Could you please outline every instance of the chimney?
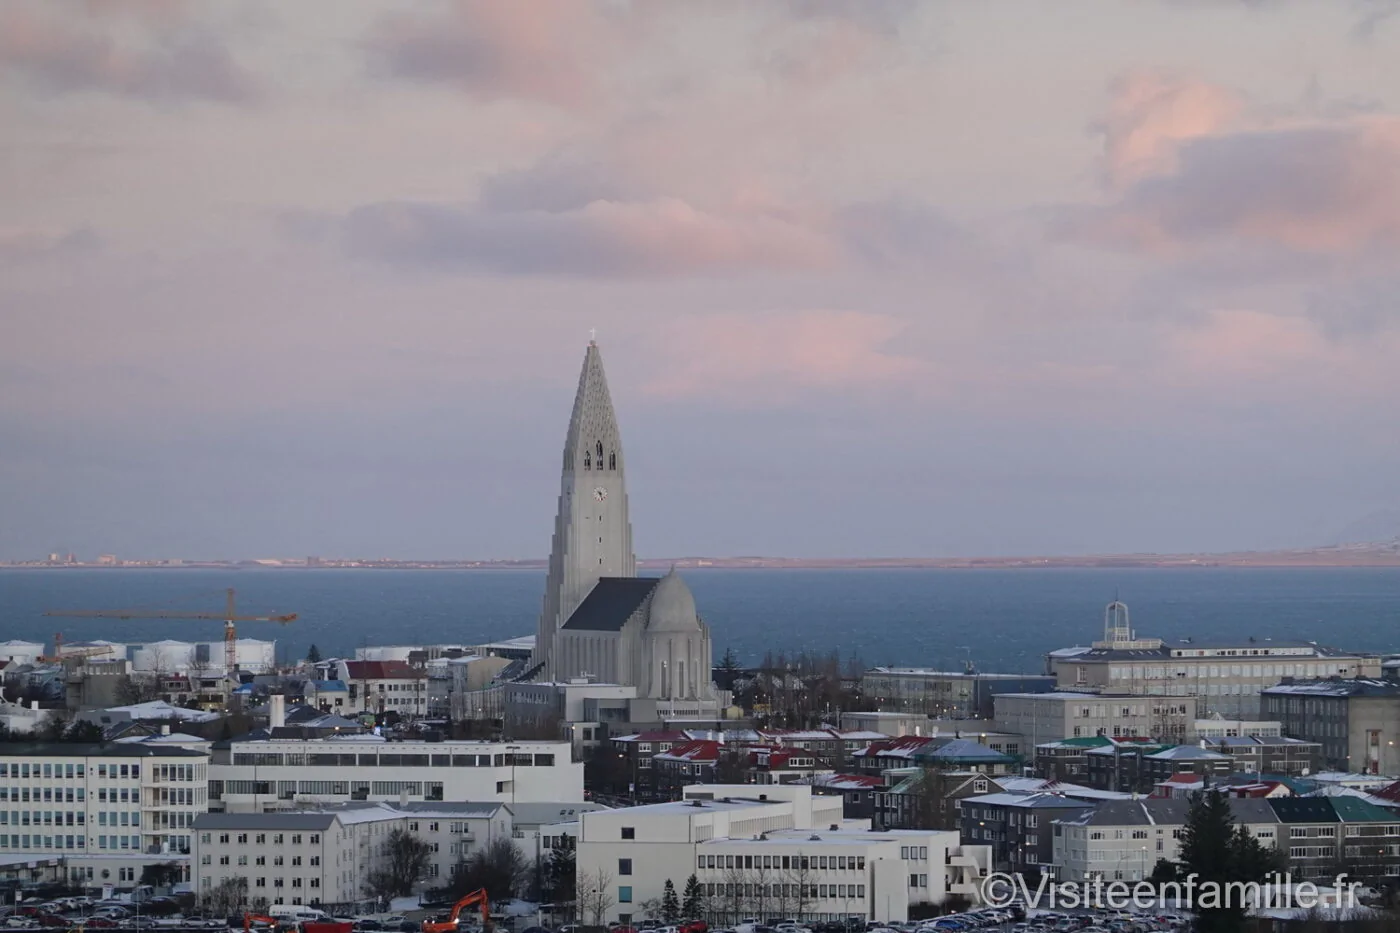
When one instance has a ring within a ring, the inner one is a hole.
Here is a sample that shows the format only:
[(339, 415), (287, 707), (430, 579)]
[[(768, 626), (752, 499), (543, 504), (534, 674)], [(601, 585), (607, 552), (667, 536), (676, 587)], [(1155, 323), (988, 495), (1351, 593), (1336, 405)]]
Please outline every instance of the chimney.
[(166, 736), (170, 735), (171, 730), (169, 723), (161, 724), (160, 730), (160, 734)]
[(269, 730), (274, 730), (285, 726), (285, 696), (281, 694), (272, 694), (269, 698)]
[(409, 794), (408, 789), (404, 788), (400, 790), (399, 799), (399, 806), (402, 808), (406, 808), (408, 804), (408, 798)]

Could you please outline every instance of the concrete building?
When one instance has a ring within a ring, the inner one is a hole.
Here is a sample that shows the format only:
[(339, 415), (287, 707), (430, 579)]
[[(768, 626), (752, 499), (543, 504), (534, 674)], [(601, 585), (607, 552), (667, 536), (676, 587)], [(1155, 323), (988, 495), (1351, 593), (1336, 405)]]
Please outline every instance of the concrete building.
[(1284, 683), (1265, 690), (1263, 696), (1265, 715), (1282, 721), (1285, 735), (1321, 743), (1325, 766), (1338, 770), (1378, 775), (1400, 775), (1400, 750), (1396, 744), (1400, 737), (1400, 683), (1370, 678), (1358, 678)]
[(649, 707), (632, 712), (632, 722), (655, 722), (663, 708), (671, 717), (716, 718), (729, 702), (711, 683), (712, 649), (709, 628), (700, 618), (690, 589), (674, 571), (661, 578), (637, 577), (625, 482), (625, 461), (620, 434), (598, 347), (591, 341), (586, 351), (564, 445), (561, 484), (544, 600), (529, 678), (564, 684), (580, 677), (636, 689), (638, 701), (649, 701)]
[[(1159, 859), (1179, 861), (1180, 841), (1190, 804), (1185, 798), (1144, 798), (1131, 800), (1106, 801), (1093, 809), (1057, 820), (1053, 829), (1053, 865), (1055, 877), (1060, 880), (1082, 882), (1100, 879), (1107, 881), (1134, 881), (1147, 879)], [(1266, 799), (1227, 798), (1236, 824), (1244, 826), (1268, 849), (1276, 844), (1279, 821)]]
[(1024, 736), (1028, 745), (1033, 746), (1062, 739), (1097, 736), (1126, 737), (1145, 737), (1176, 742), (1184, 741), (1197, 716), (1197, 698), (1192, 696), (1180, 697), (1149, 697), (1126, 694), (1117, 695), (1056, 691), (1040, 693), (1007, 693), (995, 697), (995, 721), (998, 729)]
[(1277, 718), (1260, 715), (1260, 692), (1288, 678), (1344, 677), (1380, 677), (1380, 656), (1336, 649), (1309, 642), (1289, 642), (1273, 640), (1211, 641), (1188, 639), (1170, 643), (1158, 638), (1138, 637), (1131, 628), (1127, 606), (1116, 601), (1106, 608), (1104, 638), (1088, 646), (1059, 649), (1047, 655), (1047, 669), (1060, 690), (1170, 697), (1200, 696), (1202, 712), (1240, 719)]
[(1054, 824), (1056, 820), (1079, 815), (1096, 807), (1098, 802), (1070, 798), (1050, 791), (1022, 794), (1004, 792), (968, 797), (962, 800), (959, 812), (961, 838), (972, 843), (991, 845), (993, 870), (1015, 872), (1030, 876), (1048, 870), (1054, 864)]
[(1274, 720), (1249, 720), (1225, 719), (1217, 715), (1196, 720), (1191, 731), (1191, 738), (1204, 739), (1211, 739), (1237, 737), (1277, 737), (1283, 734), (1281, 722)]
[(1201, 740), (1201, 745), (1209, 750), (1230, 756), (1233, 760), (1232, 770), (1236, 772), (1302, 777), (1314, 774), (1321, 770), (1322, 754), (1322, 743), (1280, 736), (1254, 736), (1250, 735)]
[(950, 719), (975, 718), (992, 719), (995, 698), (1002, 693), (1035, 693), (1055, 689), (1055, 679), (1051, 676), (1031, 674), (990, 674), (973, 671), (949, 672), (921, 668), (877, 667), (866, 671), (861, 678), (861, 691), (866, 698), (875, 702), (882, 711), (922, 714), (928, 717)]
[(41, 744), (0, 744), (0, 856), (64, 857), (71, 880), (89, 887), (109, 883), (119, 886), (133, 883), (147, 864), (176, 863), (188, 881), (188, 857), (194, 821), (207, 810), (208, 754), (175, 744), (117, 743), (94, 745), (63, 743)]
[(644, 902), (660, 897), (667, 879), (681, 889), (692, 873), (704, 885), (713, 911), (731, 923), (745, 916), (781, 916), (807, 920), (844, 918), (905, 920), (912, 904), (940, 902), (954, 892), (974, 899), (991, 854), (985, 846), (962, 846), (955, 832), (877, 832), (860, 821), (844, 821), (840, 797), (815, 795), (805, 785), (701, 785), (685, 788), (685, 800), (616, 810), (602, 810), (581, 814), (577, 856), (579, 897), (585, 923), (632, 922)]
[(390, 741), (376, 735), (351, 735), (319, 738), (263, 738), (221, 741), (213, 746), (209, 777), (210, 809), (231, 812), (252, 812), (359, 801), (505, 802), (526, 802), (583, 800), (583, 763), (573, 761), (569, 744), (564, 742)]
[(1163, 747), (1159, 745), (1126, 746), (1119, 744), (1090, 749), (1086, 754), (1087, 767), (1086, 782), (1089, 786), (1121, 792), (1149, 793), (1156, 784), (1177, 774), (1188, 773), (1200, 776), (1223, 777), (1234, 771), (1235, 761), (1232, 757), (1195, 745), (1182, 745)]
[(339, 680), (347, 686), (345, 710), (334, 710), (342, 715), (351, 716), (367, 713), (377, 716), (394, 711), (405, 719), (417, 719), (427, 715), (428, 702), (427, 675), (423, 669), (398, 660), (374, 661), (351, 661), (339, 660), (332, 664), (333, 680)]

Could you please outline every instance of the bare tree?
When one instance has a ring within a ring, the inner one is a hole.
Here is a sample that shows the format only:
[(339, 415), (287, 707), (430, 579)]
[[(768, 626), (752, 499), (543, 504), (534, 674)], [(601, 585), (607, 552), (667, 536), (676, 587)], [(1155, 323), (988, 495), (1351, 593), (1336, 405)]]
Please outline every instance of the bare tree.
[(793, 892), (791, 900), (794, 919), (801, 920), (806, 915), (812, 904), (814, 880), (816, 876), (811, 868), (809, 858), (805, 856), (793, 856), (787, 875), (787, 881), (791, 883)]
[(223, 916), (232, 915), (244, 905), (247, 899), (248, 882), (246, 877), (239, 876), (225, 878), (216, 886), (201, 896), (199, 901), (201, 910), (209, 914)]
[(386, 899), (406, 896), (412, 893), (414, 885), (426, 874), (431, 852), (430, 847), (415, 835), (403, 829), (392, 830), (383, 844), (383, 851), (380, 866), (369, 873), (366, 879), (366, 886), (372, 895)]
[(604, 926), (607, 915), (616, 902), (612, 893), (614, 877), (610, 872), (600, 867), (595, 871), (578, 877), (578, 901), (581, 915), (588, 918), (592, 926)]

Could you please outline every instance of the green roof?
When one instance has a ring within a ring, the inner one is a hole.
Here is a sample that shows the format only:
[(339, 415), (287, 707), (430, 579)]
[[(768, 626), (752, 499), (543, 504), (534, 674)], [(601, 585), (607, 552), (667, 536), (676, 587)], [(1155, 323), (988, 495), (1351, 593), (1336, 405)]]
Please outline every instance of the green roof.
[(1388, 810), (1375, 805), (1362, 798), (1350, 796), (1336, 796), (1329, 798), (1335, 811), (1343, 822), (1378, 822), (1395, 823), (1400, 822), (1400, 816)]

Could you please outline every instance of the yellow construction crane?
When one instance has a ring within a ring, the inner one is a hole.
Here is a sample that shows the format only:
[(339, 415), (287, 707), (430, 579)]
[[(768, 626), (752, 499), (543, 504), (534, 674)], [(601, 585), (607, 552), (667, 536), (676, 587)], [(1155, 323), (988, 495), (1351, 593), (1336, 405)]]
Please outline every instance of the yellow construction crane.
[(224, 622), (225, 670), (231, 673), (236, 667), (236, 622), (272, 622), (287, 624), (297, 619), (297, 614), (262, 616), (241, 616), (236, 613), (235, 590), (229, 587), (226, 591), (226, 612), (222, 614), (137, 609), (125, 610), (86, 610), (46, 611), (44, 616), (83, 618), (220, 620)]

